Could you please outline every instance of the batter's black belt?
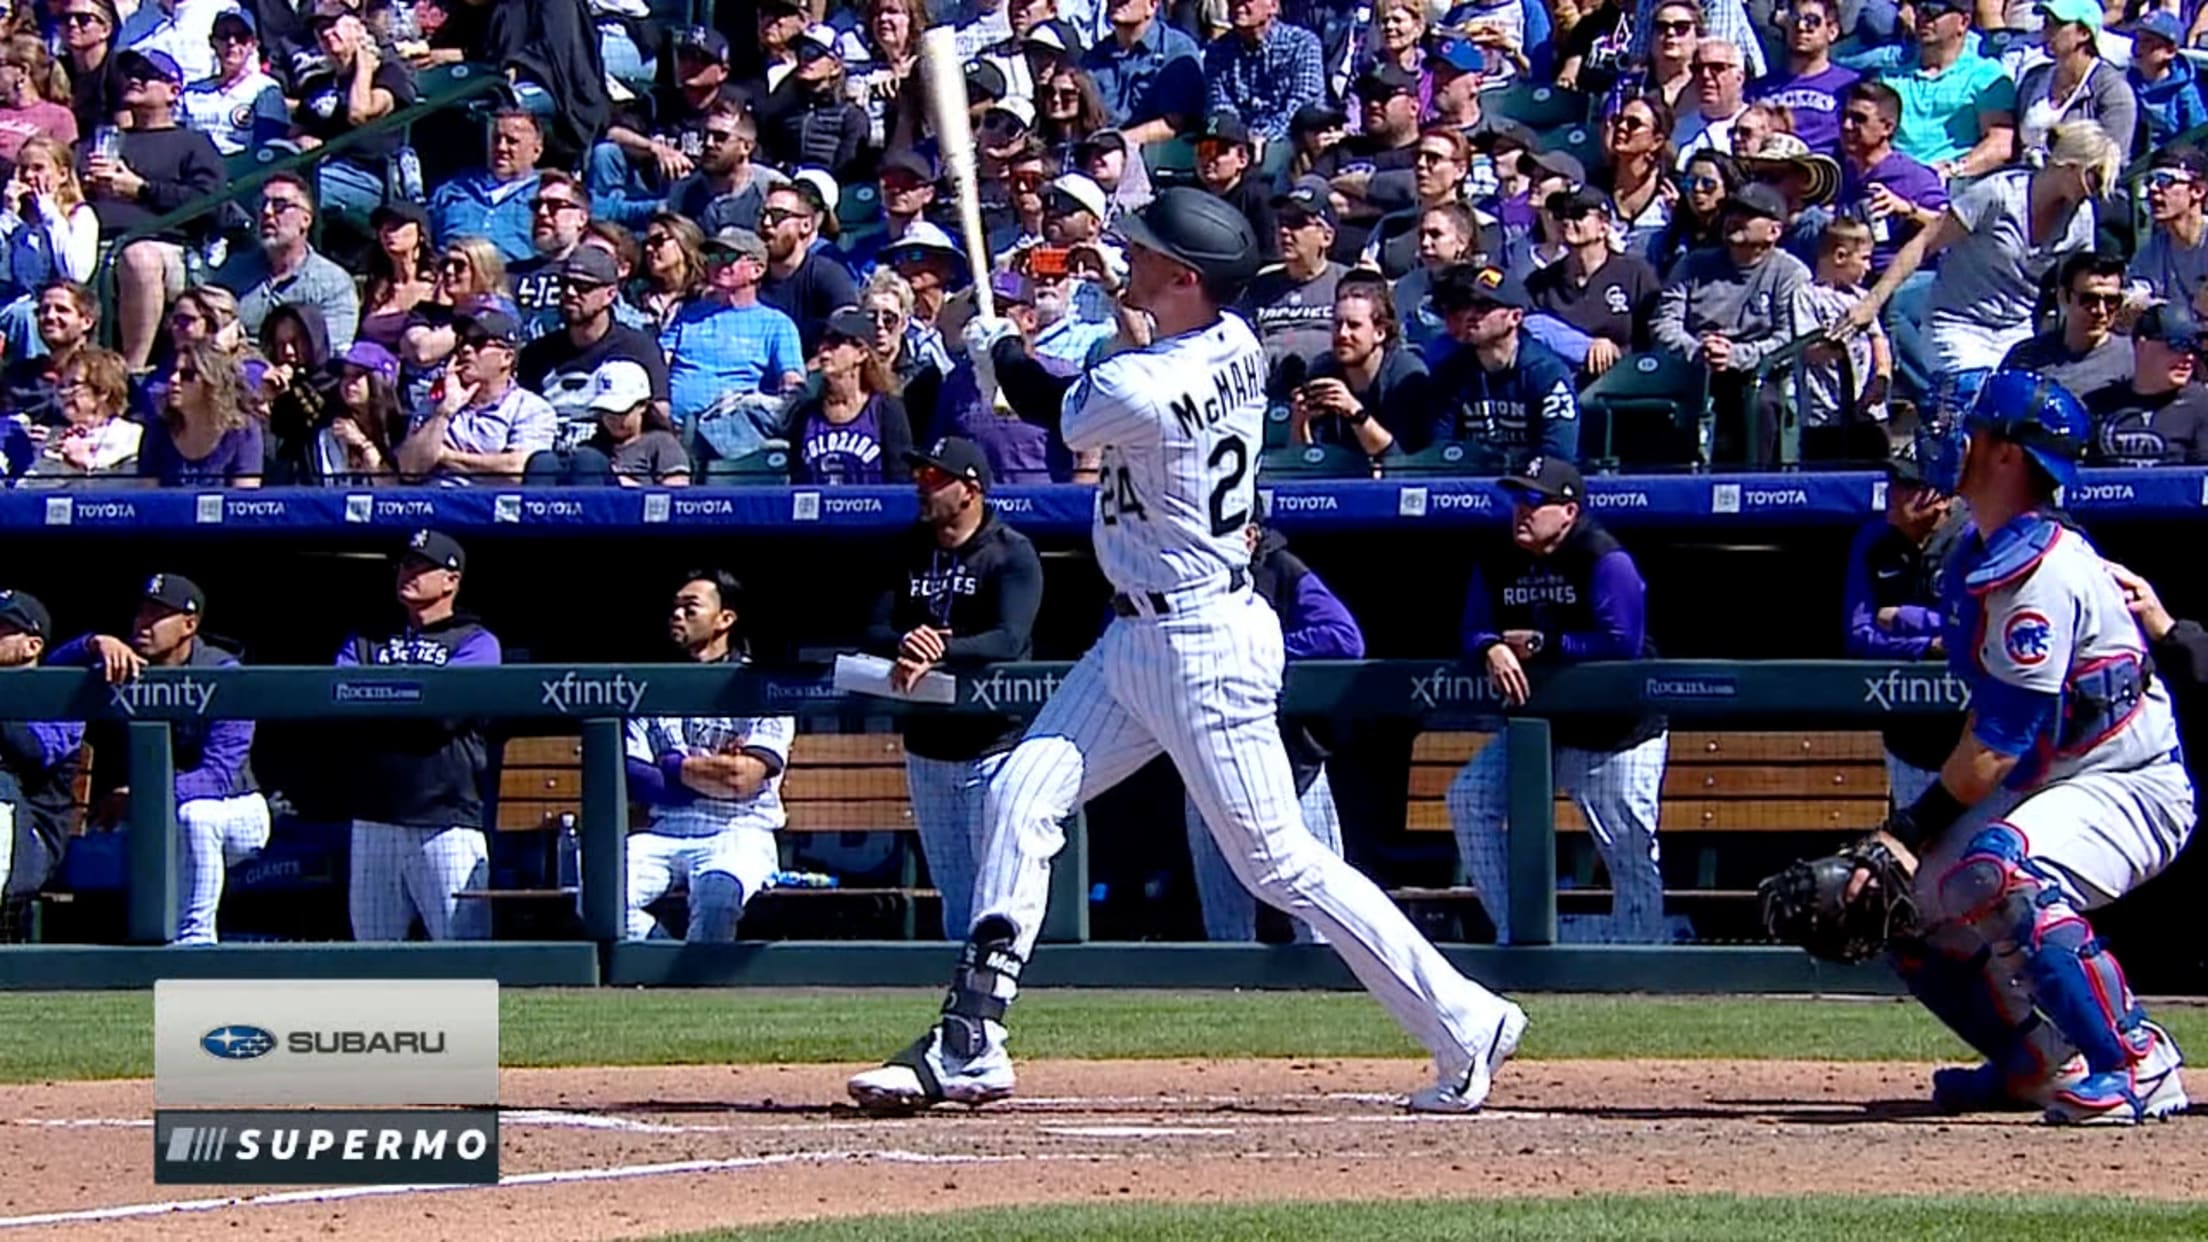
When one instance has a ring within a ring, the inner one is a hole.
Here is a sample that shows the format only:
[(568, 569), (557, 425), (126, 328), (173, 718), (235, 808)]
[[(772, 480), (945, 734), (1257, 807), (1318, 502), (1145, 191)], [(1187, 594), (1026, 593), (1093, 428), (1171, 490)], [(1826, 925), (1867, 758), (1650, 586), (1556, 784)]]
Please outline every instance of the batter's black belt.
[(1127, 618), (1170, 615), (1173, 611), (1172, 597), (1181, 596), (1185, 605), (1214, 594), (1232, 594), (1245, 588), (1249, 582), (1248, 570), (1239, 567), (1229, 572), (1223, 592), (1208, 583), (1169, 593), (1155, 591), (1130, 594), (1115, 594), (1110, 602), (1116, 616)]

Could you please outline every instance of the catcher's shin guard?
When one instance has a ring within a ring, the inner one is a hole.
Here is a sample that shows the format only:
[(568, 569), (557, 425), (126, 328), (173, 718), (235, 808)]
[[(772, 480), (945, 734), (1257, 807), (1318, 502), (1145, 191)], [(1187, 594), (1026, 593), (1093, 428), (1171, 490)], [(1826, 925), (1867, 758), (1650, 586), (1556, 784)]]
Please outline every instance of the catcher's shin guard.
[(1983, 945), (1967, 957), (1957, 957), (1917, 936), (1896, 941), (1891, 951), (1891, 963), (1909, 991), (1924, 1007), (2013, 1080), (2035, 1080), (2052, 1074), (2073, 1054), (2065, 1041), (2035, 1014), (2029, 997), (2016, 990), (1996, 987), (1988, 976), (1993, 967), (1991, 949)]
[(1974, 835), (1960, 858), (1940, 880), (1941, 903), (1953, 917), (1976, 928), (1990, 946), (1996, 960), (2009, 953), (2020, 954), (2036, 1005), (2081, 1054), (2095, 1073), (2127, 1069), (2146, 1054), (2153, 1040), (2143, 1026), (2144, 1013), (2132, 996), (2121, 970), (2052, 876), (2030, 857), (2027, 842), (2015, 827), (1996, 821)]

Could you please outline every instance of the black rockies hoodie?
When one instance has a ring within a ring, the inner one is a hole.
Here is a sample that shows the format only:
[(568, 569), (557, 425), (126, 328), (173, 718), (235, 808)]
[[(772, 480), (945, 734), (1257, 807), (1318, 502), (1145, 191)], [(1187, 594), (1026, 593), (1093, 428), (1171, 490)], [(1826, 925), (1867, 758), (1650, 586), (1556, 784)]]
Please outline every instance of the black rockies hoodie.
[[(876, 601), (865, 644), (875, 654), (895, 658), (902, 636), (922, 624), (951, 630), (943, 666), (952, 673), (990, 662), (1026, 660), (1032, 651), (1031, 631), (1040, 605), (1043, 581), (1040, 560), (1030, 540), (989, 513), (969, 540), (955, 548), (943, 548), (929, 526), (918, 522), (900, 535), (894, 549), (898, 568), (892, 582)], [(945, 713), (910, 717), (903, 726), (906, 750), (923, 758), (956, 761), (969, 760), (1009, 748), (1020, 737), (1021, 725), (1005, 716)]]
[[(488, 765), (484, 722), (478, 719), (425, 719), (365, 722), (350, 733), (350, 765), (358, 782), (351, 804), (359, 820), (413, 827), (483, 827), (481, 782)], [(426, 669), (502, 663), (499, 640), (470, 615), (458, 614), (418, 629), (406, 628), (380, 638), (350, 637), (335, 659), (338, 666), (418, 666)]]

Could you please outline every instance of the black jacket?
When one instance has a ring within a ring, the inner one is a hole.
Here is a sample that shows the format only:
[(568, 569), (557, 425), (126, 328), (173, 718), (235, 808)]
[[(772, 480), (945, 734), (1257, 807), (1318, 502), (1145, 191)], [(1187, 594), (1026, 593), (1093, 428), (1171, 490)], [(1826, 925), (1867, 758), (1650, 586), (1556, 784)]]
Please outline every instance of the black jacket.
[[(1043, 583), (1041, 562), (1030, 540), (989, 513), (972, 537), (955, 549), (944, 549), (926, 524), (916, 524), (901, 535), (896, 544), (897, 575), (877, 599), (865, 642), (876, 655), (895, 657), (902, 635), (921, 625), (951, 629), (943, 666), (954, 673), (988, 662), (1026, 660), (1032, 653), (1032, 628), (1039, 609)], [(908, 753), (939, 760), (969, 760), (1009, 748), (1020, 737), (1021, 725), (1003, 716), (934, 714), (907, 718), (903, 728)]]
[[(483, 827), (481, 783), (489, 763), (484, 721), (476, 719), (427, 719), (362, 723), (347, 732), (347, 766), (356, 782), (349, 805), (355, 818), (378, 823), (423, 827)], [(355, 635), (340, 652), (340, 663), (370, 667), (421, 666), (428, 673), (448, 665), (499, 663), (499, 641), (472, 616), (458, 613), (444, 621), (374, 639)]]
[[(1616, 539), (1591, 516), (1583, 513), (1559, 546), (1548, 555), (1536, 556), (1512, 544), (1484, 575), (1492, 624), (1497, 633), (1518, 629), (1541, 631), (1549, 644), (1532, 663), (1553, 663), (1567, 658), (1557, 636), (1597, 630), (1596, 600), (1607, 589), (1594, 577), (1598, 562), (1622, 548)], [(1659, 735), (1668, 725), (1660, 714), (1568, 715), (1554, 721), (1552, 735), (1555, 746), (1598, 751), (1620, 751)], [(1659, 656), (1644, 624), (1640, 651), (1627, 658), (1651, 661)]]
[(547, 166), (570, 166), (580, 163), (607, 126), (612, 113), (596, 26), (585, 0), (496, 0), (485, 27), (485, 60), (542, 86), (559, 104), (547, 128)]
[(865, 111), (838, 94), (814, 92), (793, 73), (787, 74), (761, 104), (758, 111), (760, 145), (775, 163), (791, 168), (810, 166), (828, 169), (841, 184), (853, 179), (851, 174), (858, 170), (858, 156), (869, 134), (870, 121)]

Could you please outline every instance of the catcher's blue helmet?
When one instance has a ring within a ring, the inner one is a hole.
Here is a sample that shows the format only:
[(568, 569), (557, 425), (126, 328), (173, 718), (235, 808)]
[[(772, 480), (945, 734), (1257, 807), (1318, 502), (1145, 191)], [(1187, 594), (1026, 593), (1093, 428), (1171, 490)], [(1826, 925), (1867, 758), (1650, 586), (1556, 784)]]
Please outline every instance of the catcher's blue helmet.
[(2005, 370), (1986, 375), (1962, 418), (1951, 417), (1919, 436), (1918, 457), (1928, 483), (1944, 492), (1954, 492), (1959, 483), (1970, 431), (1981, 430), (2022, 446), (2059, 487), (2073, 487), (2090, 433), (2090, 419), (2080, 400), (2060, 383), (2029, 371)]

